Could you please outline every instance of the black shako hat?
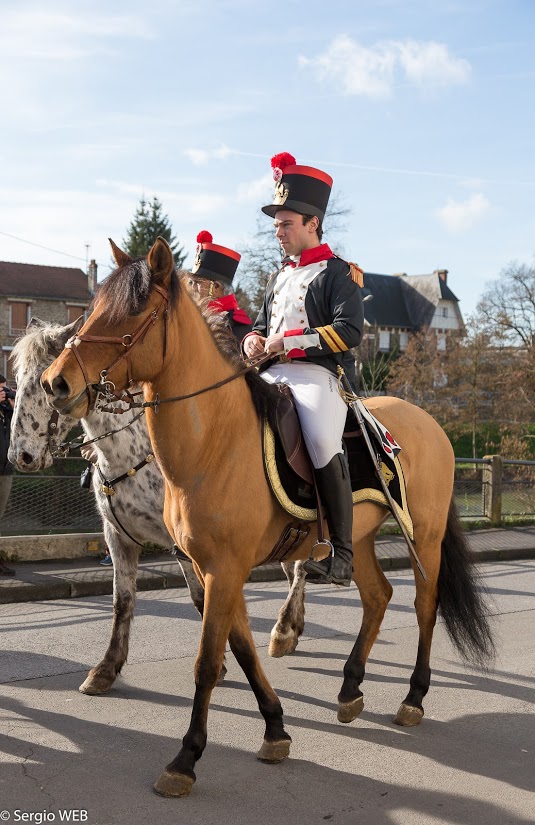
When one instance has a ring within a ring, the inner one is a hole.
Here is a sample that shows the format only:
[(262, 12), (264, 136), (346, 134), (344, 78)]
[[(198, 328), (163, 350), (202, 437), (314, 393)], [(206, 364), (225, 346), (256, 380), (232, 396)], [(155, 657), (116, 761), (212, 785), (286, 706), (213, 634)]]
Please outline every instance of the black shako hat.
[(274, 218), (278, 210), (285, 209), (291, 210), (303, 215), (317, 216), (321, 223), (324, 218), (331, 191), (333, 180), (329, 175), (318, 169), (307, 166), (297, 165), (294, 157), (286, 151), (273, 156), (271, 160), (271, 164), (276, 185), (272, 204), (262, 207), (262, 211), (267, 215)]
[(203, 278), (214, 281), (219, 281), (230, 287), (241, 258), (240, 254), (233, 250), (212, 243), (213, 237), (208, 231), (204, 230), (197, 235), (197, 244), (195, 261), (191, 270), (192, 274), (199, 278)]

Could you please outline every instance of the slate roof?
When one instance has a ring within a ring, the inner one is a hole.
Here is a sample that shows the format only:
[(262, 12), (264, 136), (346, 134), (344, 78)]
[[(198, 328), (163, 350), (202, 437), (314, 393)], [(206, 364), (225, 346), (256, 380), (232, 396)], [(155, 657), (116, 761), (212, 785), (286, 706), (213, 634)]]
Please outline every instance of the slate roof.
[(410, 276), (404, 275), (394, 276), (371, 273), (364, 273), (364, 286), (362, 292), (363, 298), (370, 294), (374, 297), (364, 303), (364, 313), (366, 321), (371, 325), (412, 329), (419, 329), (423, 326), (430, 325), (438, 304), (441, 299), (458, 303), (458, 299), (437, 272), (428, 275)]
[(79, 268), (73, 268), (6, 262), (0, 261), (0, 296), (6, 296), (20, 298), (42, 298), (90, 302), (92, 297), (89, 291), (87, 274)]

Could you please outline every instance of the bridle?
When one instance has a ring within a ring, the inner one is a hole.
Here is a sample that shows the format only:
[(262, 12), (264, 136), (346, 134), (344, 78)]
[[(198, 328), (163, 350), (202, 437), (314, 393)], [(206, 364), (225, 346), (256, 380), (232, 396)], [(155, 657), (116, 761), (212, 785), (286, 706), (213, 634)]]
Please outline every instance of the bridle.
[[(103, 396), (107, 401), (115, 400), (119, 398), (115, 393), (115, 386), (108, 376), (121, 362), (126, 361), (127, 373), (127, 386), (131, 387), (134, 382), (131, 370), (130, 354), (132, 349), (138, 342), (142, 341), (151, 327), (162, 317), (164, 321), (164, 333), (163, 358), (165, 359), (167, 344), (167, 329), (169, 297), (169, 293), (157, 284), (152, 287), (162, 296), (162, 300), (156, 309), (152, 311), (137, 329), (133, 333), (124, 335), (120, 337), (108, 336), (100, 336), (83, 333), (72, 336), (65, 344), (65, 348), (71, 350), (75, 356), (85, 381), (85, 387), (88, 397), (89, 403), (91, 403), (91, 389), (96, 390), (97, 396), (95, 403), (95, 407), (99, 400), (99, 396)], [(90, 381), (86, 367), (78, 349), (80, 342), (114, 344), (123, 346), (123, 351), (108, 367), (100, 371), (100, 381), (96, 383)], [(127, 391), (127, 396), (133, 398)]]
[[(162, 297), (162, 301), (133, 333), (119, 337), (107, 336), (97, 336), (83, 333), (72, 336), (65, 344), (65, 348), (70, 349), (75, 356), (85, 381), (89, 403), (91, 404), (91, 390), (96, 390), (95, 408), (100, 411), (121, 414), (132, 408), (154, 408), (157, 413), (160, 404), (186, 400), (220, 387), (244, 375), (272, 356), (264, 353), (248, 360), (243, 368), (224, 379), (188, 394), (160, 399), (159, 393), (153, 401), (136, 402), (130, 390), (134, 382), (131, 372), (131, 364), (129, 358), (132, 349), (137, 343), (142, 342), (149, 329), (162, 317), (164, 321), (163, 359), (165, 360), (167, 345), (167, 328), (170, 294), (156, 283), (152, 286)], [(100, 383), (90, 382), (86, 368), (78, 349), (80, 342), (114, 344), (123, 346), (124, 350), (108, 367), (100, 371)], [(127, 363), (127, 389), (118, 395), (114, 384), (108, 377), (111, 371), (123, 361)], [(122, 409), (102, 405), (100, 401), (101, 396), (105, 401), (111, 402), (120, 400), (127, 401), (129, 407)]]

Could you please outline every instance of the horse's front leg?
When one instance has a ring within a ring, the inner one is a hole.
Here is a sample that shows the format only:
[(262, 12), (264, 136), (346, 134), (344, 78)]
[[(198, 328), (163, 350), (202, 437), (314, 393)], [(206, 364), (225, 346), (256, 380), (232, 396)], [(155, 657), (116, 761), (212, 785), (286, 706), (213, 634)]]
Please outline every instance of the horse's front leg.
[(129, 634), (135, 606), (136, 594), (136, 579), (139, 555), (139, 548), (125, 536), (120, 535), (108, 522), (104, 520), (104, 534), (107, 546), (112, 556), (114, 570), (113, 593), (113, 620), (111, 637), (108, 648), (101, 662), (91, 669), (79, 689), (83, 693), (93, 695), (103, 694), (109, 691), (127, 659), (129, 643)]
[(306, 574), (303, 567), (303, 562), (282, 564), (290, 586), (289, 592), (285, 602), (279, 612), (277, 622), (271, 632), (269, 655), (273, 657), (281, 657), (295, 651), (300, 636), (304, 630), (305, 614), (305, 586)]
[[(195, 607), (202, 618), (204, 611), (204, 600), (205, 596), (204, 587), (199, 577), (196, 573), (193, 563), (182, 553), (177, 559), (183, 573), (190, 596)], [(227, 669), (224, 657), (217, 683), (219, 685), (223, 683), (227, 672)]]
[(230, 635), (231, 647), (249, 680), (257, 698), (266, 723), (264, 743), (258, 755), (260, 759), (267, 761), (279, 761), (288, 754), (290, 737), (284, 732), (282, 721), (282, 709), (260, 666), (248, 624), (242, 590), (245, 579), (241, 572), (229, 570), (228, 566), (205, 578), (205, 599), (202, 634), (199, 651), (195, 666), (195, 679), (196, 687), (190, 724), (177, 757), (170, 763), (154, 785), (155, 792), (167, 797), (179, 797), (189, 794), (196, 779), (194, 769), (204, 750), (207, 740), (207, 720), (210, 697), (219, 675), (226, 642)]

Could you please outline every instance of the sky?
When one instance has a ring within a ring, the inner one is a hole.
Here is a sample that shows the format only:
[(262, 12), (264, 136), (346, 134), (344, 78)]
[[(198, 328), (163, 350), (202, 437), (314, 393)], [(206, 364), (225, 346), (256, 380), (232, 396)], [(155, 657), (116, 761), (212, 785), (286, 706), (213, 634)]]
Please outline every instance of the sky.
[(322, 169), (334, 177), (333, 197), (350, 210), (344, 233), (336, 237), (336, 249), (370, 273), (418, 275), (447, 268), (449, 285), (459, 299), (466, 319), (482, 294), (512, 261), (533, 264), (535, 252), (535, 0), (272, 0), (96, 0), (0, 1), (0, 260), (85, 268), (87, 258), (97, 259), (100, 279), (110, 272), (109, 236), (120, 245), (141, 197), (159, 197), (191, 265), (199, 230), (211, 231), (215, 243), (241, 251), (254, 238), (261, 205), (271, 202), (273, 187), (270, 157), (287, 150), (301, 163)]

